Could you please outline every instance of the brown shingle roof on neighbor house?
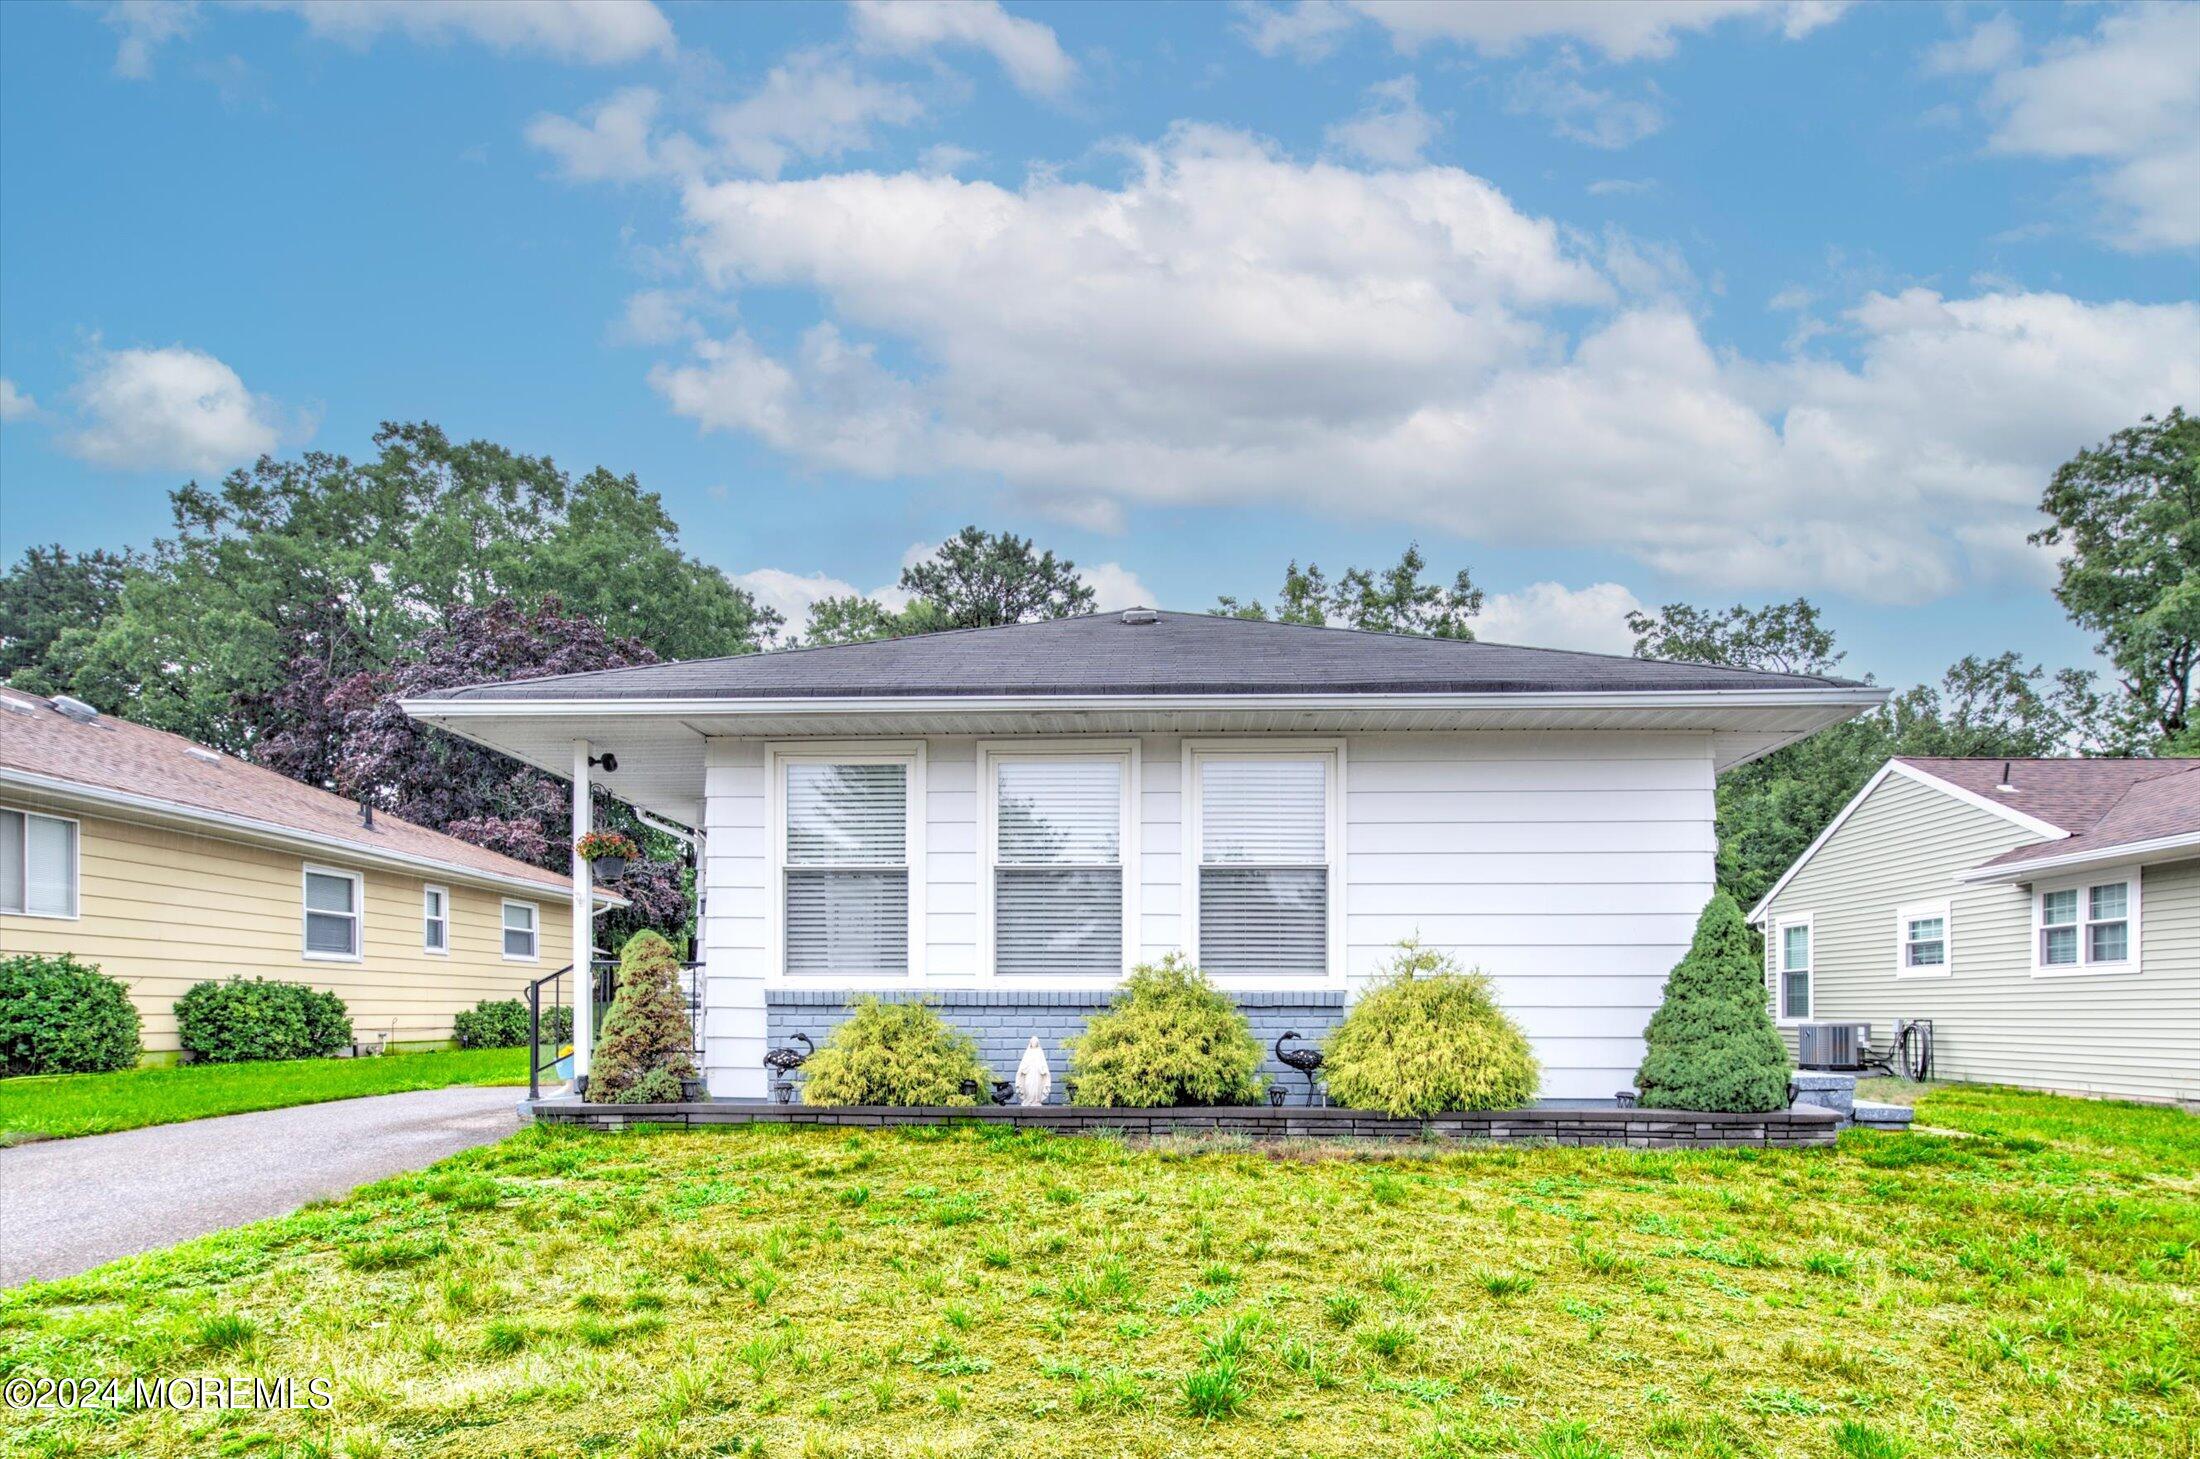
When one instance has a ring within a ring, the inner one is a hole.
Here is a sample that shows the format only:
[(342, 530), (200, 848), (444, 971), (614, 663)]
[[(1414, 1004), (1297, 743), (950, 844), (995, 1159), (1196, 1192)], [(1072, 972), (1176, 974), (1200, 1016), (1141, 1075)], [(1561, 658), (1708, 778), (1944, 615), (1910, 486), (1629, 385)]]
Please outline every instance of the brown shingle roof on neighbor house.
[(2071, 856), (2200, 831), (2200, 760), (2156, 759), (1969, 759), (1900, 757), (1906, 765), (2071, 833), (2067, 839), (2045, 841), (2013, 849), (1984, 863), (1991, 866)]
[(348, 844), (366, 852), (426, 861), (496, 879), (525, 881), (560, 892), (570, 890), (570, 879), (381, 812), (371, 828), (362, 825), (358, 803), (206, 748), (184, 738), (105, 715), (86, 722), (62, 714), (50, 700), (11, 689), (0, 693), (0, 778), (12, 771), (85, 788), (89, 792), (113, 792), (244, 824), (239, 828), (293, 832)]

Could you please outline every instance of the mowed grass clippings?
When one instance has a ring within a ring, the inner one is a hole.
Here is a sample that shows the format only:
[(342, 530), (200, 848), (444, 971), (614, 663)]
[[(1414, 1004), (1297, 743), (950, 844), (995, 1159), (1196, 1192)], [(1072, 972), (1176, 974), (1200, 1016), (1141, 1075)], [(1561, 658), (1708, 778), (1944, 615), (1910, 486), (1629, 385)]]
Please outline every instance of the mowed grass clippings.
[(2162, 1111), (1964, 1089), (1931, 1095), (1922, 1114), (1995, 1127), (1956, 1136), (1849, 1133), (1834, 1150), (1635, 1152), (1544, 1147), (1250, 1148), (1212, 1140), (1148, 1146), (973, 1129), (870, 1131), (763, 1127), (616, 1135), (540, 1128), (290, 1217), (0, 1296), (0, 1362), (9, 1377), (216, 1374), (333, 1379), (334, 1412), (9, 1413), (0, 1440), (8, 1453), (102, 1455), (1019, 1455), (1644, 1456), (2195, 1456), (2200, 1446), (2200, 1121)]
[(108, 1073), (18, 1077), (0, 1080), (0, 1145), (24, 1140), (97, 1134), (229, 1114), (290, 1107), (347, 1098), (466, 1085), (525, 1086), (528, 1075), (527, 1049), (444, 1050), (363, 1058), (328, 1058), (141, 1068)]

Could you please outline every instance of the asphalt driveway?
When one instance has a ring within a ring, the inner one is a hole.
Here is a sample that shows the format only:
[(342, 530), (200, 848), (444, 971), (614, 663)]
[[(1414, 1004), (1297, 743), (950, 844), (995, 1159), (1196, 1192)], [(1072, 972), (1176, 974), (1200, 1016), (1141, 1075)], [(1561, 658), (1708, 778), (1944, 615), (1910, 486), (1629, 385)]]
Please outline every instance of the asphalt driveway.
[(342, 1195), (358, 1185), (421, 1167), (516, 1131), (522, 1091), (509, 1088), (453, 1088), (384, 1095), (0, 1148), (0, 1287), (80, 1273), (104, 1262), (290, 1211), (310, 1201)]

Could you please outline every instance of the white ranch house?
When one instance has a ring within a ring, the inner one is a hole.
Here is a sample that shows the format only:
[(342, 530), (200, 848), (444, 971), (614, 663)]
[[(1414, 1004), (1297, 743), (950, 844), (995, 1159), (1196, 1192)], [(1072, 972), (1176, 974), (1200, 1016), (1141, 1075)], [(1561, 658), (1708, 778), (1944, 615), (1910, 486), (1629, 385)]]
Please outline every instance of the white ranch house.
[[(1286, 1027), (1318, 1040), (1401, 939), (1417, 937), (1487, 971), (1544, 1062), (1546, 1099), (1607, 1099), (1632, 1082), (1644, 1027), (1714, 885), (1714, 778), (1722, 771), (1879, 704), (1885, 691), (1843, 680), (1137, 610), (1051, 622), (479, 686), (407, 702), (410, 714), (572, 780), (583, 828), (591, 779), (644, 812), (691, 831), (699, 843), (705, 1071), (714, 1098), (767, 1098), (766, 1049), (799, 1029), (821, 1039), (855, 992), (930, 998), (976, 1034), (1001, 1075), (1035, 1031), (1063, 1073), (1061, 1046), (1133, 963), (1185, 952), (1245, 1006), (1267, 1042)], [(591, 957), (582, 908), (571, 958)], [(576, 1071), (587, 1069), (585, 1008)]]

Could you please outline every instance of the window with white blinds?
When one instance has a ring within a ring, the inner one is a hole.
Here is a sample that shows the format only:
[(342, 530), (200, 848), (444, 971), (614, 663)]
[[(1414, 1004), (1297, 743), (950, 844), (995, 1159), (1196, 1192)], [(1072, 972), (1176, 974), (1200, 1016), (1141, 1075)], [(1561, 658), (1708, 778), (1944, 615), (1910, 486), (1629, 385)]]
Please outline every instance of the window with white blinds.
[(1119, 756), (1057, 759), (1004, 758), (994, 761), (993, 860), (994, 968), (999, 975), (1117, 976), (1122, 970), (1124, 913), (1123, 823), (1125, 760)]
[(78, 915), (78, 826), (75, 820), (0, 809), (0, 912), (33, 916), (72, 918)]
[(785, 838), (783, 847), (785, 971), (790, 974), (905, 975), (909, 968), (908, 764), (904, 763), (788, 761), (784, 767)]
[(363, 883), (358, 874), (309, 867), (304, 872), (303, 951), (307, 958), (353, 960), (361, 954), (360, 924)]
[(1330, 757), (1211, 756), (1195, 759), (1195, 793), (1199, 796), (1198, 901), (1199, 964), (1206, 972), (1223, 975), (1324, 975), (1328, 970), (1331, 875), (1328, 818)]

